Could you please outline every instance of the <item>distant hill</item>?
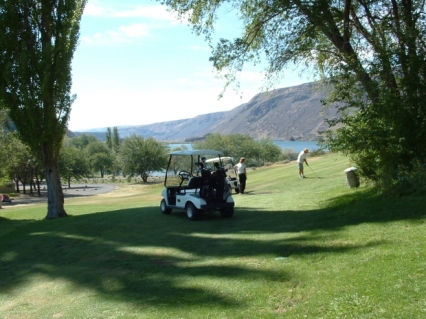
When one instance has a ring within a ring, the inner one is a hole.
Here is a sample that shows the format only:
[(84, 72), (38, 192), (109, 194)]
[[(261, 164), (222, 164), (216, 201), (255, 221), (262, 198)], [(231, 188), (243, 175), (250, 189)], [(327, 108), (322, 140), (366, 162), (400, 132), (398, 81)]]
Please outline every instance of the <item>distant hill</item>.
[[(277, 89), (267, 92), (257, 94), (250, 101), (235, 108), (230, 111), (211, 113), (197, 116), (193, 118), (136, 126), (117, 126), (121, 138), (134, 134), (146, 137), (150, 136), (156, 139), (166, 141), (190, 141), (199, 139), (210, 133), (233, 134), (248, 134), (255, 139), (268, 138), (274, 140), (316, 140), (321, 137), (318, 132), (327, 128), (325, 118), (334, 118), (338, 115), (336, 109), (331, 109), (325, 112), (320, 101), (325, 98), (325, 92), (318, 90), (316, 83), (307, 83), (301, 85)], [(106, 128), (89, 130), (85, 132), (73, 132), (77, 135), (86, 134), (96, 135), (100, 140), (105, 140)]]

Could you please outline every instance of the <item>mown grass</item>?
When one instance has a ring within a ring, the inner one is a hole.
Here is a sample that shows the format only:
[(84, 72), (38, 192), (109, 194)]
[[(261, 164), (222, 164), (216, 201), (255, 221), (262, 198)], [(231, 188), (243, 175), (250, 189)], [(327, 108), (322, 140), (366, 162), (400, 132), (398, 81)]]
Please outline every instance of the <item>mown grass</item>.
[(188, 221), (182, 211), (163, 216), (158, 209), (162, 184), (141, 188), (137, 194), (122, 192), (120, 196), (105, 194), (94, 197), (66, 200), (66, 208), (71, 217), (57, 220), (44, 220), (46, 205), (33, 205), (25, 207), (6, 207), (0, 211), (0, 318), (305, 318), (422, 318), (426, 316), (425, 203), (425, 197), (383, 198), (361, 181), (361, 187), (353, 190), (347, 187), (343, 170), (351, 166), (345, 158), (332, 154), (308, 160), (316, 175), (309, 168), (305, 168), (306, 180), (299, 180), (295, 163), (248, 171), (247, 195), (235, 195), (236, 209), (232, 219), (206, 215), (198, 222)]

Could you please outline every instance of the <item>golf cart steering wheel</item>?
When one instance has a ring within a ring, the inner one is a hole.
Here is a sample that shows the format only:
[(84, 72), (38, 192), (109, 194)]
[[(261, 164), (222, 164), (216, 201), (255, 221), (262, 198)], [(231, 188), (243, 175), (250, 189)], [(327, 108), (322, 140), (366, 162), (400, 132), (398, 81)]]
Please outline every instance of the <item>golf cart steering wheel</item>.
[(183, 181), (185, 180), (189, 180), (190, 176), (191, 176), (189, 172), (185, 171), (180, 171), (178, 174), (180, 179)]

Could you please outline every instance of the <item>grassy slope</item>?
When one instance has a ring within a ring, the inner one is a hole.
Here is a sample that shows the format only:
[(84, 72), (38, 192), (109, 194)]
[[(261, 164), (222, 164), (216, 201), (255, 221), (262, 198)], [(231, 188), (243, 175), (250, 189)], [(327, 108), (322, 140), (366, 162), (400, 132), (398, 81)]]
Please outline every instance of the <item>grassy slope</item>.
[(309, 318), (425, 318), (426, 312), (425, 212), (425, 200), (422, 196), (383, 200), (362, 184), (358, 190), (347, 188), (343, 170), (350, 166), (345, 158), (332, 154), (308, 160), (316, 174), (305, 167), (306, 180), (299, 180), (295, 163), (250, 171), (248, 176), (247, 195), (235, 195), (236, 207), (234, 218), (228, 219), (205, 215), (200, 221), (191, 222), (180, 212), (164, 215), (159, 212), (161, 185), (142, 188), (135, 196), (133, 191), (122, 192), (120, 196), (106, 194), (91, 198), (69, 200), (66, 204), (67, 211), (72, 217), (58, 220), (44, 221), (46, 205), (6, 208), (0, 211), (0, 312), (2, 318)]

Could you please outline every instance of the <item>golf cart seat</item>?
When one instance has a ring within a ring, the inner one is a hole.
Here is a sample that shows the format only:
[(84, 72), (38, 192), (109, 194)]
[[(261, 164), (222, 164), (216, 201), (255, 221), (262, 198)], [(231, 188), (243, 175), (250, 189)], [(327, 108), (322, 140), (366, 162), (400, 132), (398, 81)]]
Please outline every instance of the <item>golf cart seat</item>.
[(201, 188), (202, 182), (202, 178), (200, 177), (191, 177), (189, 180), (187, 187), (189, 189), (197, 189)]

